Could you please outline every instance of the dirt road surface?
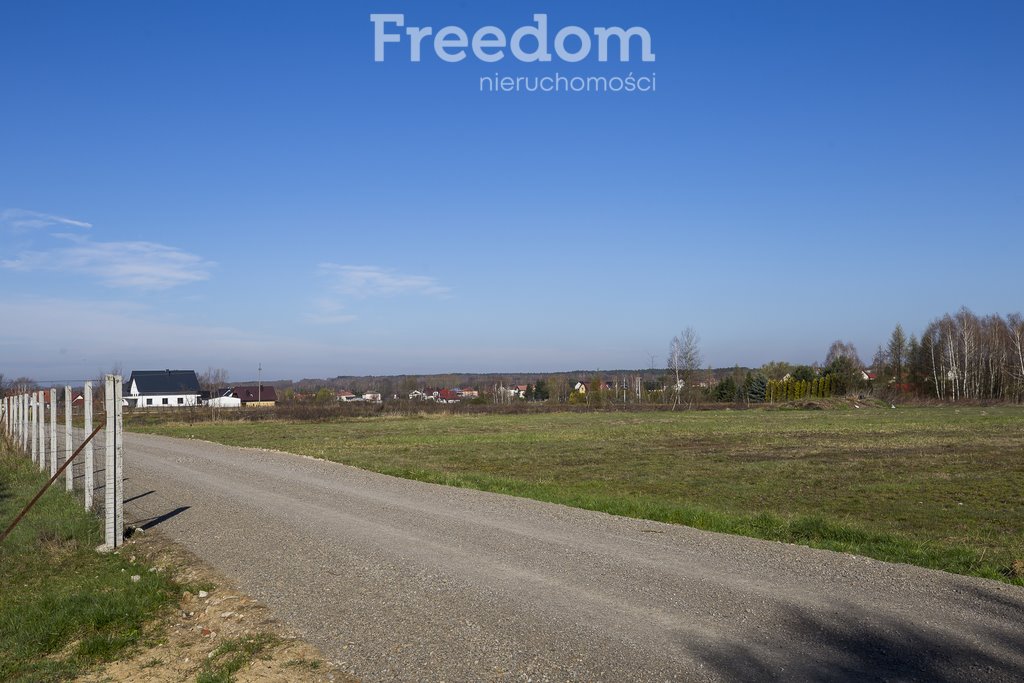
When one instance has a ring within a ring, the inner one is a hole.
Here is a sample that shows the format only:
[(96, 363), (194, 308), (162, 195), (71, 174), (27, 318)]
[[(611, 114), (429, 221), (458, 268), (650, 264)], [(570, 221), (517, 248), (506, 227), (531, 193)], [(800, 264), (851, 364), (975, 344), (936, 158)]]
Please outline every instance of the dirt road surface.
[(365, 681), (569, 681), (836, 680), (1008, 681), (1024, 679), (1024, 588), (841, 554), (624, 518), (494, 494), (407, 481), (305, 457), (131, 433), (126, 436), (126, 521), (158, 529), (225, 573), (343, 668)]

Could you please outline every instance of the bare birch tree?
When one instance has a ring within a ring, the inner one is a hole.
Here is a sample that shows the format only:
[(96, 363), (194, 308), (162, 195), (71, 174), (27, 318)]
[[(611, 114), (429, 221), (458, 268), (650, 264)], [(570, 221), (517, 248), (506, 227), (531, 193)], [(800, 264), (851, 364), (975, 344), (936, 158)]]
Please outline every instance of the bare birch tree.
[(695, 374), (700, 370), (702, 363), (702, 358), (699, 346), (699, 337), (693, 327), (688, 327), (683, 330), (682, 335), (674, 336), (670, 343), (670, 348), (667, 363), (669, 369), (673, 372), (676, 381), (673, 393), (673, 410), (678, 406), (681, 396), (685, 390), (688, 396), (692, 400), (692, 385)]

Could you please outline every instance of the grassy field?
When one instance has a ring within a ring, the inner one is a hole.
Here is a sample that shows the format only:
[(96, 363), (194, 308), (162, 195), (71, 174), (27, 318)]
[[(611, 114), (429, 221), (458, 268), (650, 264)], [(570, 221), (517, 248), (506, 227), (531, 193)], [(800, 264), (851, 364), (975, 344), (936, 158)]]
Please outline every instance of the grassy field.
[(930, 407), (917, 408), (808, 411), (772, 410), (659, 413), (556, 413), (525, 415), (386, 417), (307, 423), (281, 421), (138, 425), (139, 431), (273, 449), (314, 456), (402, 477), (506, 493), (613, 513), (831, 549), (1024, 584), (1024, 409), (1017, 407)]
[[(179, 595), (179, 587), (159, 572), (149, 572), (147, 567), (118, 554), (99, 554), (94, 549), (104, 541), (99, 518), (86, 512), (75, 498), (65, 493), (61, 480), (48, 491), (0, 547), (0, 681), (49, 681), (68, 680), (101, 662), (113, 660), (146, 638), (143, 625)], [(0, 521), (4, 529), (47, 479), (26, 457), (13, 455), (0, 440)]]

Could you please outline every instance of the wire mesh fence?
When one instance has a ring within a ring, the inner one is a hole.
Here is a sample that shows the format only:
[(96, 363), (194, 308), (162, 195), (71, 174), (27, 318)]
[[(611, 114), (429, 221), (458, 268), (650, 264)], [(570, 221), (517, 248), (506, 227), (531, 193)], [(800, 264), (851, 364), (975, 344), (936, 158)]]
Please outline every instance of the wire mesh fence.
[(0, 403), (0, 423), (11, 442), (35, 463), (41, 471), (49, 471), (50, 481), (39, 494), (62, 478), (66, 491), (79, 492), (84, 506), (100, 515), (104, 522), (104, 546), (114, 548), (121, 546), (124, 536), (123, 509), (123, 467), (122, 378), (118, 375), (106, 375), (97, 396), (91, 382), (86, 382), (77, 397), (70, 386), (30, 392), (6, 397)]

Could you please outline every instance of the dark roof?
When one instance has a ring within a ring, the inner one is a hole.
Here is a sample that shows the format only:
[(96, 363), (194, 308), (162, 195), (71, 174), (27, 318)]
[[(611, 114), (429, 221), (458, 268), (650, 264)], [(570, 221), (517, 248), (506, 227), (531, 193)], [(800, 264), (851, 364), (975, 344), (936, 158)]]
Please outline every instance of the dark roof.
[(186, 371), (176, 370), (160, 370), (156, 371), (133, 371), (126, 385), (126, 395), (131, 389), (132, 383), (134, 382), (140, 394), (199, 394), (201, 390), (195, 371), (191, 370)]
[(277, 401), (276, 392), (274, 386), (262, 386), (262, 389), (257, 385), (251, 385), (249, 386), (237, 386), (232, 389), (232, 395), (240, 399), (244, 402), (269, 401)]

